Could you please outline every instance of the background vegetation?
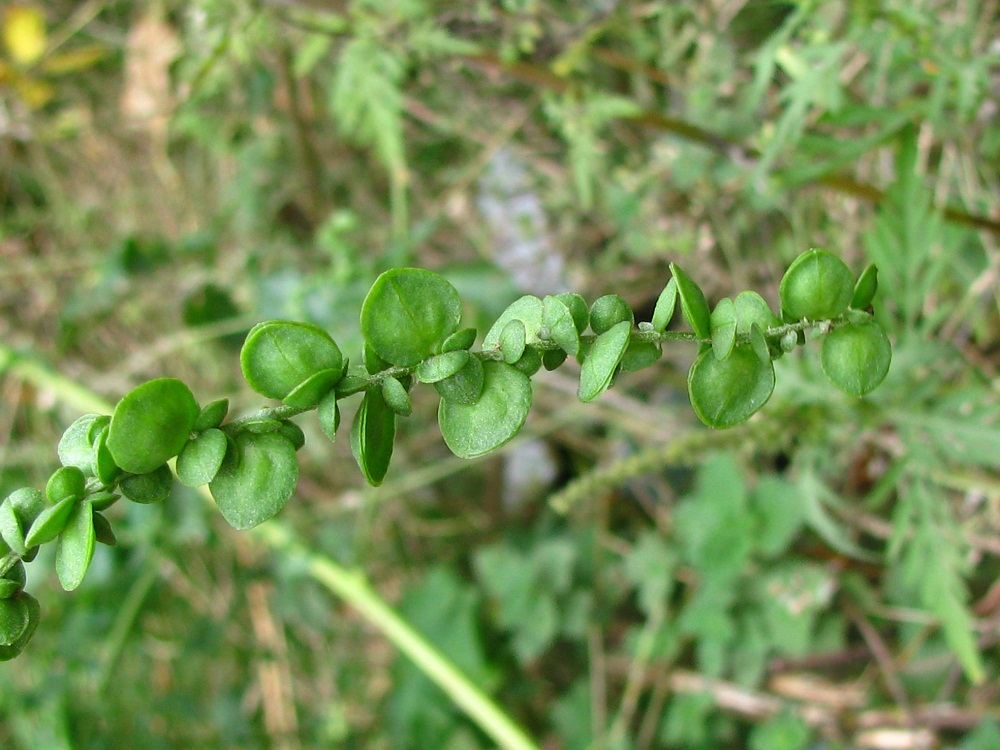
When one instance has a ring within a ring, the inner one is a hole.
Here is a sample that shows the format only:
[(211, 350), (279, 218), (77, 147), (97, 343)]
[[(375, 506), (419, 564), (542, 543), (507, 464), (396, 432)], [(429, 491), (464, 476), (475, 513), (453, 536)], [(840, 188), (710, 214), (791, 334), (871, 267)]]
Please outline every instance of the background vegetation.
[[(435, 268), (460, 289), (481, 331), (520, 293), (622, 293), (645, 320), (675, 260), (715, 299), (751, 287), (773, 303), (784, 266), (811, 245), (838, 252), (856, 272), (871, 260), (881, 269), (875, 312), (894, 340), (894, 365), (883, 387), (864, 400), (848, 399), (824, 382), (815, 350), (782, 359), (773, 400), (745, 429), (713, 434), (696, 422), (683, 391), (692, 348), (669, 346), (660, 367), (623, 377), (597, 404), (577, 404), (572, 373), (541, 376), (526, 434), (494, 457), (468, 463), (450, 456), (435, 428), (435, 395), (418, 391), (384, 486), (367, 489), (343, 439), (331, 447), (310, 422), (298, 494), (281, 515), (313, 549), (357, 569), (546, 748), (804, 750), (808, 748), (995, 748), (1000, 746), (1000, 535), (1000, 286), (1000, 7), (994, 0), (613, 2), (374, 0), (164, 0), (147, 3), (56, 0), (3, 6), (0, 69), (0, 341), (113, 400), (147, 377), (181, 376), (203, 400), (230, 395), (238, 413), (259, 403), (238, 377), (241, 334), (267, 316), (309, 320), (328, 328), (347, 354), (357, 359), (359, 302), (379, 271), (404, 264)], [(362, 619), (311, 583), (293, 558), (267, 553), (181, 486), (163, 507), (116, 506), (119, 546), (100, 549), (81, 589), (63, 594), (43, 560), (29, 568), (45, 617), (24, 657), (0, 666), (0, 748), (490, 748), (484, 735)], [(11, 373), (0, 381), (0, 493), (45, 482), (61, 431), (81, 412), (67, 395)]]

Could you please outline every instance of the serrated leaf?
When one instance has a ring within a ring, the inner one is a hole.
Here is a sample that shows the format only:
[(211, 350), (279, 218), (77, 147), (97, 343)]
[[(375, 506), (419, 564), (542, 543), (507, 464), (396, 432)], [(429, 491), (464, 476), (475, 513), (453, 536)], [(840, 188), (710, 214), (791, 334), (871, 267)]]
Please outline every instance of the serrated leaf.
[(298, 465), (294, 447), (284, 436), (274, 433), (257, 434), (241, 432), (232, 443), (221, 468), (209, 485), (212, 494), (221, 513), (227, 522), (236, 529), (243, 530), (254, 527), (276, 515), (284, 506), (294, 491), (298, 480)]
[(502, 362), (490, 361), (482, 365), (484, 379), (481, 395), (474, 404), (465, 404), (445, 398), (440, 403), (438, 416), (440, 428), (445, 441), (454, 454), (462, 458), (475, 458), (497, 449), (513, 438), (523, 426), (531, 407), (532, 391), (529, 378), (512, 366)]
[(380, 486), (387, 472), (393, 451), (395, 435), (395, 414), (387, 405), (380, 389), (368, 389), (353, 419), (350, 439), (352, 452), (367, 481), (373, 486)]
[(110, 423), (107, 444), (115, 463), (126, 472), (140, 474), (152, 471), (179, 453), (186, 443), (200, 411), (193, 395), (184, 383), (172, 378), (161, 378), (144, 383), (127, 394), (117, 405)]
[(763, 362), (749, 345), (735, 346), (727, 360), (719, 360), (711, 348), (705, 350), (698, 356), (689, 373), (688, 384), (690, 399), (695, 412), (702, 422), (713, 428), (725, 428), (744, 422), (765, 404), (774, 389), (774, 370), (770, 361)]
[(698, 338), (704, 340), (711, 338), (710, 310), (703, 291), (682, 269), (672, 262), (670, 268), (673, 278), (677, 284), (677, 292), (681, 302), (682, 312), (685, 318)]
[(93, 510), (90, 502), (84, 501), (74, 506), (66, 525), (59, 536), (56, 554), (55, 567), (61, 586), (67, 591), (75, 590), (81, 584), (92, 559), (96, 538), (93, 520)]
[(726, 359), (730, 354), (735, 343), (737, 328), (737, 316), (735, 304), (730, 298), (722, 298), (712, 312), (710, 318), (712, 345), (716, 358), (720, 360)]
[(548, 296), (543, 299), (542, 325), (548, 329), (550, 339), (558, 345), (570, 356), (574, 356), (578, 353), (580, 341), (578, 329), (572, 312), (563, 300), (558, 297)]
[(596, 338), (586, 355), (582, 365), (578, 393), (579, 401), (588, 402), (597, 398), (608, 388), (629, 344), (631, 329), (631, 322), (626, 320), (616, 324)]
[(215, 476), (221, 467), (228, 448), (228, 439), (221, 430), (213, 428), (204, 431), (195, 438), (187, 443), (179, 455), (176, 464), (177, 477), (185, 486), (195, 487), (209, 483)]
[(398, 366), (412, 367), (436, 353), (445, 340), (457, 330), (461, 315), (461, 302), (456, 289), (440, 275), (423, 269), (401, 268), (388, 271), (380, 275), (365, 298), (361, 314), (361, 328), (367, 344), (385, 361)]
[(666, 329), (674, 315), (678, 293), (676, 279), (672, 277), (665, 286), (658, 297), (654, 310), (651, 322), (653, 329), (658, 332), (662, 332)]

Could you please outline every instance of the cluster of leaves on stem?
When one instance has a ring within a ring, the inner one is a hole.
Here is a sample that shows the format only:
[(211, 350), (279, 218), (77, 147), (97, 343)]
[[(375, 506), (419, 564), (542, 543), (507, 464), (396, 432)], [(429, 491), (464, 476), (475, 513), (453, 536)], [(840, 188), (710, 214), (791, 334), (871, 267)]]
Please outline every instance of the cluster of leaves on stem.
[[(807, 329), (823, 332), (822, 366), (831, 383), (852, 396), (862, 396), (878, 386), (888, 371), (892, 352), (886, 335), (868, 312), (877, 285), (874, 265), (856, 280), (841, 259), (815, 248), (795, 259), (780, 284), (780, 316), (752, 290), (722, 300), (711, 310), (700, 287), (675, 264), (650, 321), (635, 325), (633, 312), (620, 297), (609, 293), (588, 306), (581, 295), (525, 296), (512, 303), (486, 333), (480, 351), (473, 352), (477, 331), (461, 327), (461, 299), (452, 284), (432, 271), (410, 268), (389, 270), (376, 280), (362, 306), (360, 324), (364, 339), (363, 367), (351, 367), (334, 340), (321, 328), (304, 322), (266, 321), (251, 329), (241, 351), (241, 368), (248, 383), (257, 393), (283, 403), (226, 423), (229, 402), (225, 398), (200, 406), (186, 384), (174, 378), (160, 378), (141, 384), (120, 400), (112, 415), (86, 414), (68, 428), (57, 445), (61, 467), (52, 474), (43, 492), (30, 488), (16, 490), (0, 506), (0, 660), (19, 655), (37, 626), (40, 606), (26, 591), (24, 563), (33, 560), (41, 544), (56, 541), (56, 573), (65, 590), (75, 589), (83, 580), (97, 542), (115, 545), (115, 535), (104, 511), (122, 497), (137, 503), (157, 503), (169, 497), (174, 476), (167, 462), (176, 458), (176, 476), (190, 488), (207, 484), (223, 516), (235, 529), (249, 529), (279, 513), (293, 493), (298, 479), (297, 453), (306, 439), (291, 417), (315, 409), (322, 430), (332, 441), (340, 424), (339, 400), (362, 393), (350, 431), (352, 453), (369, 484), (380, 485), (390, 464), (397, 418), (411, 414), (410, 389), (418, 382), (432, 385), (441, 396), (438, 418), (444, 441), (457, 456), (470, 459), (494, 451), (512, 439), (525, 424), (532, 402), (531, 378), (540, 368), (556, 369), (570, 356), (580, 362), (579, 398), (586, 403), (599, 397), (619, 374), (653, 365), (665, 340), (689, 340), (700, 347), (688, 377), (689, 396), (697, 416), (711, 428), (725, 428), (746, 421), (768, 401), (775, 384), (773, 360), (805, 342)], [(691, 331), (666, 331), (679, 303)]]

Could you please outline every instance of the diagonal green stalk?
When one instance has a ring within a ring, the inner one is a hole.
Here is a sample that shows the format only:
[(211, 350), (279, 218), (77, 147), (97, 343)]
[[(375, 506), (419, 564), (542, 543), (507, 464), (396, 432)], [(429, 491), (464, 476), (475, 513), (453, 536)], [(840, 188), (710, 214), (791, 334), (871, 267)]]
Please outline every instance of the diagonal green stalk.
[[(538, 746), (511, 717), (384, 601), (360, 572), (347, 569), (328, 557), (310, 550), (297, 539), (293, 530), (279, 521), (272, 520), (252, 530), (253, 535), (272, 550), (302, 559), (310, 576), (329, 591), (357, 610), (364, 618), (422, 670), (426, 676), (448, 695), (463, 712), (503, 750), (539, 750)], [(36, 360), (0, 344), (0, 373), (8, 373), (54, 393), (60, 401), (82, 411), (110, 414), (115, 407), (91, 390), (51, 370)], [(211, 499), (206, 487), (202, 487), (205, 499)]]

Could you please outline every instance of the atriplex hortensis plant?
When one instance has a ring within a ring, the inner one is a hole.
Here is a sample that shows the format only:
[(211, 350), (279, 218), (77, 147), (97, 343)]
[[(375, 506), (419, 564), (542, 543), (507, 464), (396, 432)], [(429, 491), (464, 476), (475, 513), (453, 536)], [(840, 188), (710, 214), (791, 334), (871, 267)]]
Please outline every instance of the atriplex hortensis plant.
[[(43, 543), (56, 541), (55, 572), (66, 591), (81, 584), (97, 542), (115, 545), (115, 536), (104, 511), (122, 497), (138, 503), (160, 502), (169, 496), (174, 475), (167, 462), (176, 457), (176, 476), (189, 487), (207, 484), (224, 518), (237, 529), (251, 528), (279, 513), (294, 491), (298, 476), (296, 452), (304, 443), (304, 434), (291, 418), (315, 409), (322, 430), (332, 441), (340, 424), (339, 400), (363, 393), (350, 430), (351, 449), (367, 482), (378, 486), (386, 475), (392, 454), (396, 419), (411, 413), (409, 392), (416, 382), (431, 384), (440, 393), (439, 425), (447, 446), (458, 456), (471, 459), (496, 450), (514, 437), (524, 424), (532, 402), (531, 378), (540, 368), (555, 369), (571, 355), (581, 363), (578, 397), (586, 403), (600, 397), (618, 374), (651, 366), (660, 356), (663, 341), (696, 341), (700, 350), (688, 376), (689, 398), (698, 417), (710, 427), (723, 429), (746, 421), (767, 402), (775, 383), (773, 360), (804, 343), (811, 328), (824, 334), (821, 358), (824, 372), (833, 384), (852, 396), (864, 396), (885, 378), (891, 359), (890, 342), (868, 310), (876, 290), (876, 269), (870, 265), (856, 281), (841, 259), (815, 248), (795, 259), (780, 284), (780, 318), (756, 292), (745, 291), (710, 308), (700, 287), (676, 265), (649, 321), (635, 325), (631, 308), (617, 295), (602, 296), (589, 307), (580, 295), (524, 296), (510, 305), (486, 334), (480, 351), (471, 352), (477, 331), (460, 327), (461, 302), (455, 287), (432, 271), (409, 268), (389, 270), (377, 279), (363, 303), (360, 320), (364, 341), (364, 367), (350, 367), (333, 338), (313, 324), (283, 321), (264, 321), (249, 331), (240, 356), (243, 374), (254, 391), (283, 403), (225, 423), (229, 402), (223, 398), (201, 407), (185, 383), (168, 377), (141, 384), (119, 401), (112, 415), (86, 414), (68, 428), (57, 445), (61, 467), (52, 474), (43, 491), (27, 487), (11, 493), (0, 506), (0, 661), (21, 653), (40, 620), (38, 602), (24, 591), (25, 569)], [(666, 331), (678, 301), (690, 332)]]

